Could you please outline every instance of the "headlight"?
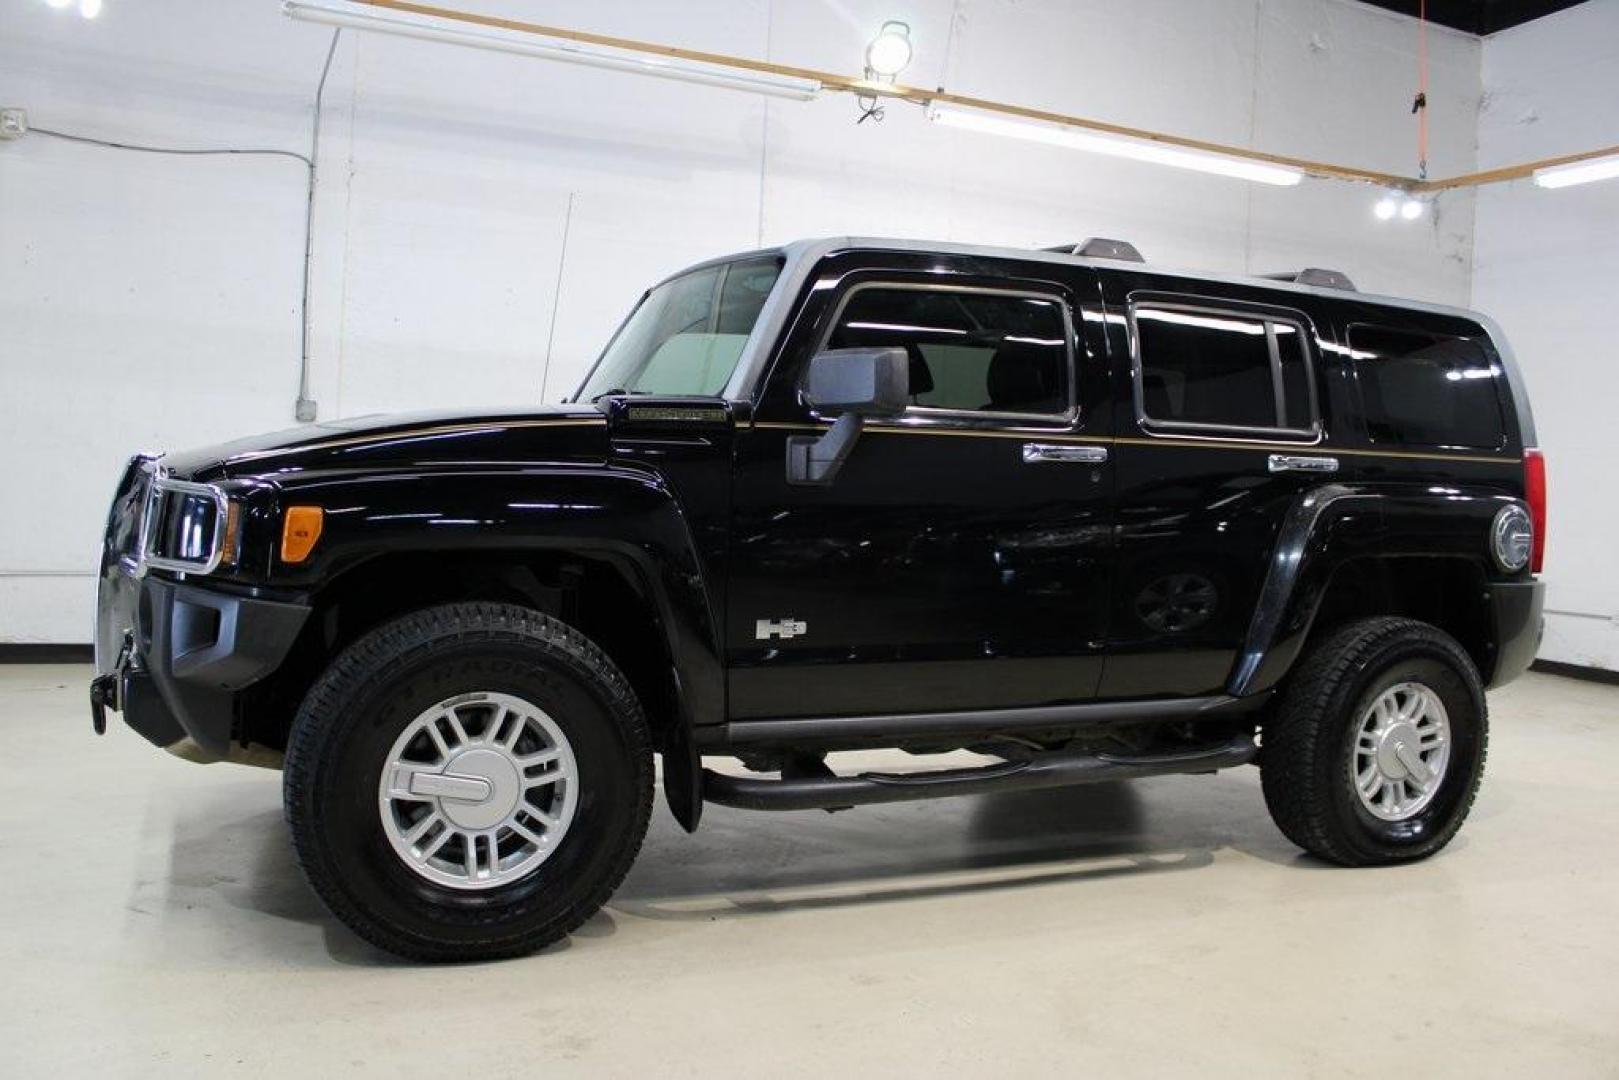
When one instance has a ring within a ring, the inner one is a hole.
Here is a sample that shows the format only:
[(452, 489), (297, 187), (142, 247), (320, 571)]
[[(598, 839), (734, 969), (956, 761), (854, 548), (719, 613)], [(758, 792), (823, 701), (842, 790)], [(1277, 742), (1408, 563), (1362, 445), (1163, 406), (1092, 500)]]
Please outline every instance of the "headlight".
[(1502, 508), (1495, 516), (1491, 531), (1491, 553), (1499, 568), (1509, 572), (1521, 571), (1528, 563), (1533, 546), (1533, 526), (1528, 512), (1521, 504), (1513, 503)]
[(178, 572), (208, 574), (223, 563), (234, 562), (240, 519), (239, 505), (231, 501), (221, 489), (212, 485), (173, 480), (160, 475), (154, 477), (148, 496), (142, 528), (141, 557), (147, 566)]

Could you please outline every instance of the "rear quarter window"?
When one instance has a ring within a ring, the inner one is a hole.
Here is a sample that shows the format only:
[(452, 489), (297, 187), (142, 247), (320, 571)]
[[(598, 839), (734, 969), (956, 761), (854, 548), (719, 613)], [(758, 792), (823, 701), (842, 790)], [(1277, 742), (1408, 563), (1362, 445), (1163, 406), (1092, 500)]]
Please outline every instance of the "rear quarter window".
[(1364, 406), (1368, 436), (1376, 443), (1443, 448), (1497, 449), (1505, 445), (1505, 428), (1497, 382), (1500, 372), (1479, 344), (1467, 338), (1362, 324), (1349, 327), (1349, 348)]

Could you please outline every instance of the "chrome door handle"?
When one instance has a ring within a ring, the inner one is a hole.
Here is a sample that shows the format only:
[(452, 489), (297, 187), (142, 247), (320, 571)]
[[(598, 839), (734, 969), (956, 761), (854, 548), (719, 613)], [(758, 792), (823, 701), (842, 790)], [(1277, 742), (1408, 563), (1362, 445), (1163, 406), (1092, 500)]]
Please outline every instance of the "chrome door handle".
[(1339, 462), (1337, 457), (1281, 454), (1270, 454), (1268, 461), (1268, 470), (1272, 473), (1286, 472), (1333, 473), (1339, 470)]
[(1040, 443), (1024, 443), (1022, 449), (1022, 459), (1024, 463), (1076, 463), (1099, 464), (1108, 461), (1108, 449), (1102, 446)]

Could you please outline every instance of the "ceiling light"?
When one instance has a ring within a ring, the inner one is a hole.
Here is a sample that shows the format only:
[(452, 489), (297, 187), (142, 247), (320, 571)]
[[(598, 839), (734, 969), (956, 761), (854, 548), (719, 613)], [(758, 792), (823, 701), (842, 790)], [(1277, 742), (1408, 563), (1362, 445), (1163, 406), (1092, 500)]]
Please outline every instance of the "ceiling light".
[(1619, 178), (1619, 155), (1586, 160), (1534, 170), (1533, 177), (1535, 184), (1544, 188), (1555, 189), (1608, 179)]
[(1373, 211), (1376, 219), (1386, 221), (1392, 219), (1398, 211), (1398, 204), (1394, 198), (1385, 196), (1374, 205)]
[(81, 15), (87, 19), (93, 19), (99, 16), (103, 8), (103, 0), (80, 0), (79, 9)]
[(1413, 221), (1421, 217), (1425, 205), (1418, 199), (1408, 199), (1401, 204), (1399, 211), (1401, 218), (1408, 221)]
[(485, 30), (456, 25), (444, 20), (326, 0), (284, 0), (283, 13), (293, 19), (390, 34), (659, 77), (798, 100), (813, 99), (823, 87), (818, 80), (758, 72), (746, 72), (674, 58), (650, 57), (574, 41), (522, 33)]
[(909, 35), (910, 31), (908, 24), (895, 20), (884, 22), (877, 35), (868, 44), (865, 55), (868, 78), (874, 77), (892, 81), (908, 64), (912, 57), (912, 47)]
[(935, 107), (929, 111), (929, 119), (943, 125), (982, 133), (1022, 139), (1075, 149), (1280, 186), (1291, 186), (1302, 182), (1304, 171), (1290, 167), (1174, 147), (1150, 142), (1105, 136), (1068, 126), (1008, 119), (979, 112)]
[(47, 6), (57, 9), (65, 8), (71, 4), (73, 0), (46, 0)]

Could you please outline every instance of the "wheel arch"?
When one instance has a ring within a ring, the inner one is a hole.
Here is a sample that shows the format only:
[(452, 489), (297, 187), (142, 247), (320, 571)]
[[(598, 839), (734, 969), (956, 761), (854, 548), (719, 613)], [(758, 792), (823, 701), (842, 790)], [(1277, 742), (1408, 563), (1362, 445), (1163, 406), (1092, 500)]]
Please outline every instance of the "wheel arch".
[(1496, 629), (1489, 611), (1489, 589), (1497, 573), (1487, 559), (1488, 527), (1508, 494), (1487, 488), (1441, 495), (1413, 493), (1409, 488), (1332, 484), (1309, 490), (1297, 500), (1282, 523), (1264, 585), (1227, 688), (1235, 697), (1267, 691), (1278, 685), (1313, 641), (1354, 619), (1375, 616), (1404, 616), (1434, 625), (1458, 640), (1488, 684), (1497, 660)]
[[(251, 689), (239, 705), (239, 740), (279, 748), (302, 695), (338, 653), (376, 625), (421, 608), (452, 601), (485, 600), (525, 605), (568, 622), (598, 644), (626, 674), (645, 708), (657, 747), (664, 755), (671, 803), (682, 822), (694, 827), (700, 801), (678, 779), (696, 770), (691, 727), (724, 720), (719, 630), (702, 563), (677, 502), (655, 475), (606, 471), (547, 475), (415, 476), (406, 490), (411, 508), (454, 506), (455, 520), (476, 520), (482, 529), (429, 529), (432, 514), (394, 513), (337, 520), (324, 566), (306, 591), (312, 613), (286, 661), (274, 675)], [(378, 477), (345, 484), (323, 481), (318, 494), (326, 504), (373, 505)], [(398, 506), (400, 487), (389, 487), (390, 510)], [(289, 491), (284, 502), (309, 495)]]

